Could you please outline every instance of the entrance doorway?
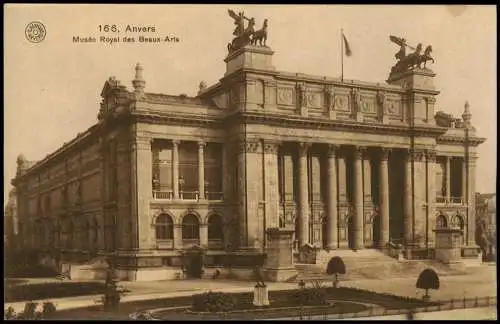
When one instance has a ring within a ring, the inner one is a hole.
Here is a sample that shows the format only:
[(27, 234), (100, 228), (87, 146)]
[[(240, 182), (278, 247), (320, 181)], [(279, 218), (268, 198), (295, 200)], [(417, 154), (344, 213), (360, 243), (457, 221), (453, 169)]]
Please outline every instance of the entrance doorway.
[(355, 237), (354, 226), (354, 217), (350, 216), (348, 216), (348, 226), (347, 230), (348, 244), (349, 249), (353, 249), (355, 245), (354, 244)]
[(378, 248), (380, 243), (380, 227), (381, 229), (380, 222), (380, 217), (381, 216), (377, 215), (373, 218), (372, 227), (373, 234), (372, 232), (373, 242), (373, 247)]
[(204, 251), (201, 247), (196, 246), (186, 251), (185, 251), (183, 264), (184, 270), (187, 276), (193, 278), (201, 278), (203, 274), (204, 270), (203, 270), (205, 262), (205, 255)]
[(324, 249), (327, 248), (328, 242), (328, 236), (327, 223), (327, 219), (328, 218), (324, 217), (322, 219), (322, 229), (321, 233), (322, 237), (322, 246)]

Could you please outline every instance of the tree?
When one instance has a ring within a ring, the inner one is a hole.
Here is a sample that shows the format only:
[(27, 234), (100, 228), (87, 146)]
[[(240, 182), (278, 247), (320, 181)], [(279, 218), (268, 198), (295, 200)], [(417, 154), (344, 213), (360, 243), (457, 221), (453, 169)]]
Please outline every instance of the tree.
[(438, 275), (433, 269), (427, 268), (422, 271), (419, 276), (416, 284), (416, 288), (420, 289), (424, 289), (426, 292), (423, 298), (425, 300), (429, 300), (430, 298), (428, 291), (431, 289), (438, 290), (440, 285)]
[(341, 257), (335, 256), (330, 259), (327, 265), (326, 273), (329, 275), (335, 275), (335, 280), (332, 285), (336, 288), (336, 286), (337, 288), (339, 283), (338, 274), (345, 274), (346, 272), (346, 267)]

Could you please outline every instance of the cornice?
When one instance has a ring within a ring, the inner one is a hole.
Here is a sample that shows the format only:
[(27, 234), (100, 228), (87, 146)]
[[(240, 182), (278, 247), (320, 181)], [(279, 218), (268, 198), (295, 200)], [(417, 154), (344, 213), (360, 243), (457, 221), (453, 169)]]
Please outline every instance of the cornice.
[(330, 120), (319, 118), (305, 118), (298, 116), (292, 116), (277, 114), (264, 114), (249, 112), (237, 112), (226, 117), (226, 122), (237, 120), (242, 123), (246, 123), (250, 124), (257, 123), (263, 123), (268, 125), (281, 126), (286, 126), (316, 129), (333, 129), (341, 131), (356, 130), (354, 131), (369, 133), (378, 132), (381, 134), (395, 134), (408, 136), (412, 135), (416, 136), (421, 135), (432, 136), (436, 137), (446, 132), (446, 128), (436, 127), (422, 127), (415, 126), (413, 127), (407, 126), (376, 124), (357, 123), (356, 121), (334, 120)]
[(437, 144), (459, 144), (463, 145), (467, 143), (472, 146), (477, 146), (483, 143), (488, 139), (484, 138), (478, 137), (473, 137), (457, 136), (443, 135), (445, 136), (441, 136), (436, 139)]
[(28, 176), (35, 170), (39, 169), (43, 167), (49, 163), (62, 157), (62, 154), (70, 151), (77, 148), (78, 146), (83, 145), (86, 141), (91, 140), (101, 132), (102, 128), (102, 123), (98, 123), (93, 125), (84, 132), (79, 134), (69, 142), (66, 143), (53, 152), (49, 154), (41, 160), (38, 161), (29, 168), (25, 170), (23, 174), (16, 176), (13, 182), (14, 183)]

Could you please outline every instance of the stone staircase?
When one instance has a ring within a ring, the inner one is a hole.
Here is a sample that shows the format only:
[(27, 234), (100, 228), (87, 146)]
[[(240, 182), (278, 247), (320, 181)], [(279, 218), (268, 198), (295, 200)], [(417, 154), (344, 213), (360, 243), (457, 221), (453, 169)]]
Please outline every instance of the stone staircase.
[(334, 278), (326, 274), (326, 269), (328, 261), (334, 256), (338, 256), (342, 258), (346, 267), (346, 274), (341, 276), (342, 280), (377, 279), (386, 280), (389, 278), (398, 278), (411, 277), (416, 279), (422, 270), (426, 268), (432, 268), (441, 276), (467, 274), (467, 269), (462, 266), (457, 266), (451, 267), (436, 261), (428, 260), (417, 261), (415, 260), (403, 260), (399, 261), (389, 256), (378, 250), (372, 249), (364, 249), (356, 252), (349, 250), (319, 251), (316, 256), (316, 264), (295, 264), (298, 274), (294, 281), (328, 280), (330, 281)]

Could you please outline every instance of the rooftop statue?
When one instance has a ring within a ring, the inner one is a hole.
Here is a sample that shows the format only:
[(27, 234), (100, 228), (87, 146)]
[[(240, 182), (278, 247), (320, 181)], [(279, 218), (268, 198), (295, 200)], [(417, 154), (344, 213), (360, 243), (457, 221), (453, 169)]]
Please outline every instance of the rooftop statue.
[[(256, 31), (254, 30), (255, 23), (255, 19), (246, 17), (243, 11), (237, 14), (233, 11), (229, 9), (228, 12), (229, 16), (233, 19), (236, 26), (233, 32), (234, 37), (231, 43), (228, 43), (227, 47), (229, 52), (236, 50), (249, 44), (256, 45), (258, 41), (260, 46), (266, 46), (267, 34), (268, 21), (269, 20), (265, 19), (262, 28)], [(249, 22), (245, 29), (245, 20)]]
[[(397, 59), (397, 63), (393, 66), (391, 70), (391, 74), (395, 73), (399, 73), (416, 68), (422, 68), (422, 62), (424, 64), (423, 67), (425, 70), (427, 61), (432, 61), (434, 64), (434, 60), (431, 54), (432, 50), (432, 46), (430, 45), (426, 47), (422, 54), (423, 45), (420, 43), (415, 47), (410, 46), (406, 43), (406, 39), (390, 35), (389, 38), (392, 42), (400, 46), (400, 50), (395, 54), (395, 58)], [(406, 47), (414, 50), (414, 52), (406, 55)]]

